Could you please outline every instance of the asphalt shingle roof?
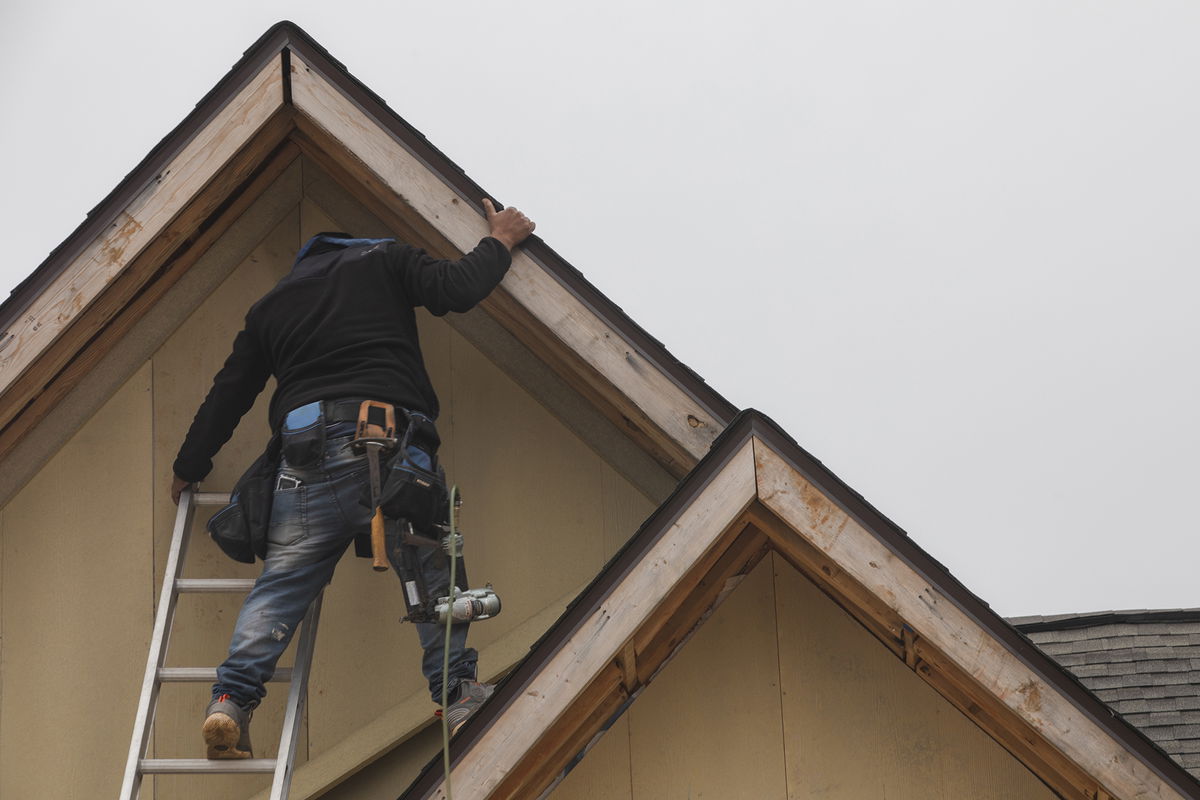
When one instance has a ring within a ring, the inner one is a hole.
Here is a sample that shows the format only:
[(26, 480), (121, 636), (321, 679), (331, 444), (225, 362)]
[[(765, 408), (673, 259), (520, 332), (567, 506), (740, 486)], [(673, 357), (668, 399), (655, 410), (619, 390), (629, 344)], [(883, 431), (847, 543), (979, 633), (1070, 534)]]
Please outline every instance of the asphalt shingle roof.
[(1143, 731), (1157, 745), (1194, 776), (1200, 779), (1200, 609), (1182, 609), (1166, 611), (1127, 611), (1072, 615), (1020, 617), (1009, 621), (1125, 719)]

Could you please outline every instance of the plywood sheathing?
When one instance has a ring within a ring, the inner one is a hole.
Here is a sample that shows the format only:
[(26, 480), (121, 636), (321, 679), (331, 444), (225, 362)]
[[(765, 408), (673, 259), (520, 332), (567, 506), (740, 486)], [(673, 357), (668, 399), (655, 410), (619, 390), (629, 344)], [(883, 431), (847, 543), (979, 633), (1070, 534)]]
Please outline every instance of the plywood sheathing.
[[(122, 677), (141, 674), (153, 618), (148, 582), (154, 566), (148, 543), (152, 521), (152, 469), (147, 453), (152, 439), (151, 369), (148, 364), (131, 376), (3, 511), (5, 533), (0, 582), (3, 640), (4, 713), (0, 720), (0, 797), (76, 797), (81, 786), (91, 787), (99, 797), (116, 794), (129, 738), (113, 731), (126, 730), (137, 704), (137, 682)], [(88, 757), (63, 760), (63, 739), (87, 744)], [(125, 435), (114, 439), (110, 431), (118, 429)]]

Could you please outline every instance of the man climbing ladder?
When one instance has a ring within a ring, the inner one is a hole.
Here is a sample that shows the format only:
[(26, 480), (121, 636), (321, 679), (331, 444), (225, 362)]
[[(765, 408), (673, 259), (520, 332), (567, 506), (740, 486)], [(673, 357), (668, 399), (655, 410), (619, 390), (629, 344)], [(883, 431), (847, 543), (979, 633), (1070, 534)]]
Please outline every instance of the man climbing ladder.
[[(290, 272), (251, 308), (230, 354), (199, 409), (174, 464), (173, 498), (209, 473), (214, 457), (272, 375), (278, 381), (269, 409), (271, 430), (280, 436), (282, 454), (275, 473), (263, 572), (241, 607), (226, 661), (219, 667), (202, 728), (209, 758), (251, 758), (250, 715), (266, 694), (265, 686), (311, 601), (331, 578), (337, 562), (350, 542), (370, 530), (373, 515), (367, 449), (353, 446), (365, 400), (392, 409), (397, 427), (412, 426), (410, 444), (428, 454), (436, 452), (438, 403), (421, 356), (414, 308), (421, 305), (436, 316), (470, 310), (496, 287), (512, 262), (510, 252), (534, 230), (534, 223), (513, 207), (499, 212), (484, 198), (490, 233), (468, 254), (456, 261), (436, 260), (419, 249), (387, 239), (357, 239), (343, 233), (320, 233), (302, 247)], [(455, 730), (489, 695), (492, 688), (476, 681), (476, 652), (466, 646), (467, 623), (452, 626), (445, 714)], [(433, 621), (416, 625), (424, 656), (421, 666), (435, 703), (442, 701), (444, 628)], [(421, 578), (433, 596), (451, 594), (444, 556), (430, 548), (418, 548)], [(388, 526), (387, 557), (398, 573), (412, 563), (401, 564), (400, 525)]]

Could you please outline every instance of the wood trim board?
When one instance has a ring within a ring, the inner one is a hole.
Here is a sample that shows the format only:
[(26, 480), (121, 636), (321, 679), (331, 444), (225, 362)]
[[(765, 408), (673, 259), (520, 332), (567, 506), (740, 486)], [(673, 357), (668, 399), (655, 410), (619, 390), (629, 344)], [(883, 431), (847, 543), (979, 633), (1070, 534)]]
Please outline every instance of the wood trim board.
[[(170, 232), (167, 228), (234, 156), (283, 106), (282, 75), (279, 58), (270, 62), (229, 101), (210, 123), (200, 128), (182, 150), (118, 214), (110, 229), (95, 238), (33, 301), (8, 330), (0, 348), (0, 394), (4, 394), (16, 381), (109, 285), (121, 275), (138, 254), (162, 236), (165, 250), (192, 233), (187, 223)], [(17, 403), (5, 397), (5, 409)]]
[(299, 154), (299, 149), (284, 138), (290, 127), (290, 114), (285, 110), (274, 115), (169, 225), (169, 231), (157, 238), (127, 264), (86, 308), (81, 308), (61, 335), (47, 343), (36, 361), (6, 389), (0, 406), (0, 459), (4, 459), (27, 434), (48, 415), (71, 390), (165, 294)]

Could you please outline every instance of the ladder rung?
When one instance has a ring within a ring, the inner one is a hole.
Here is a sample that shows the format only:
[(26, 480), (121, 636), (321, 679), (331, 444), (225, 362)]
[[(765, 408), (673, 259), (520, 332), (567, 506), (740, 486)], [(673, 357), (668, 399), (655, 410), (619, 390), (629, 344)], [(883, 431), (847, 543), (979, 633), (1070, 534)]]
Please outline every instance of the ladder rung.
[(249, 591), (254, 585), (256, 579), (212, 578), (208, 579), (198, 578), (179, 578), (176, 582), (176, 587), (179, 592), (234, 592)]
[(193, 494), (193, 501), (197, 506), (212, 505), (219, 505), (223, 506), (228, 504), (230, 499), (230, 492), (197, 492)]
[[(163, 682), (212, 682), (216, 680), (216, 668), (210, 667), (166, 667), (158, 670), (158, 679)], [(292, 667), (276, 668), (273, 678), (268, 679), (273, 682), (287, 682), (291, 680), (292, 674)]]
[(276, 759), (222, 759), (218, 760), (202, 759), (140, 759), (139, 769), (142, 774), (227, 773), (269, 773), (275, 771)]

